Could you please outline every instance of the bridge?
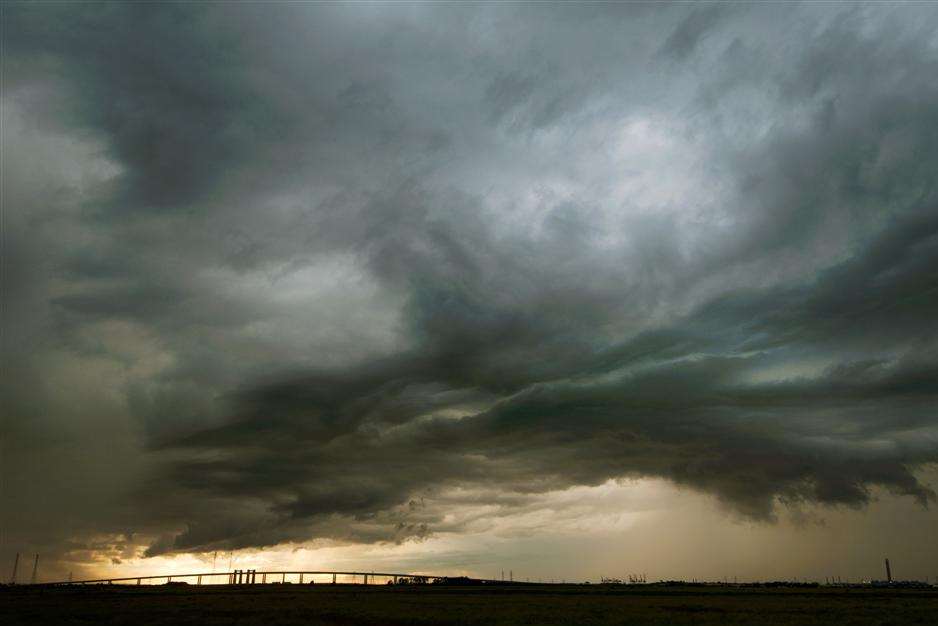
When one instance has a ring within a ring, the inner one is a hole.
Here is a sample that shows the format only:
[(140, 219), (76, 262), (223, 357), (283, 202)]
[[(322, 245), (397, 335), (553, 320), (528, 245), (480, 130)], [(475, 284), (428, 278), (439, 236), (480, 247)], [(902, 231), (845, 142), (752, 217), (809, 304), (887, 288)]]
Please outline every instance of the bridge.
[[(274, 571), (235, 570), (227, 572), (206, 572), (202, 573), (121, 577), (34, 583), (30, 586), (58, 586), (104, 584), (118, 584), (129, 585), (181, 583), (201, 585), (206, 584), (244, 585), (263, 584), (311, 584), (315, 582), (322, 582), (334, 584), (400, 584), (405, 582), (415, 584), (441, 584), (457, 582), (475, 584), (540, 584), (492, 579), (469, 578), (464, 576), (449, 576), (402, 573), (320, 570), (314, 571)], [(320, 581), (315, 581), (312, 577), (319, 577)]]

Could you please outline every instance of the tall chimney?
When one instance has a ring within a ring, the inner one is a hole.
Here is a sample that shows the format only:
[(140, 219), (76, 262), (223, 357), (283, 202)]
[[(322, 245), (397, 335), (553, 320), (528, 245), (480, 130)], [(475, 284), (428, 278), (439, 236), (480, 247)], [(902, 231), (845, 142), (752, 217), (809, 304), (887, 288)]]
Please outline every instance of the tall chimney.
[(891, 572), (889, 560), (887, 557), (885, 560), (885, 564), (887, 579), (888, 582), (892, 582)]

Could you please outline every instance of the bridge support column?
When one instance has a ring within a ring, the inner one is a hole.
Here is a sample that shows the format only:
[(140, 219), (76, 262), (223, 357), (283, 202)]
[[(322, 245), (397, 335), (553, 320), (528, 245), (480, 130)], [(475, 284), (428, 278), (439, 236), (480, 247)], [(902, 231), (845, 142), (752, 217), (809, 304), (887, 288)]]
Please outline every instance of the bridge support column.
[(262, 576), (262, 583), (265, 584), (266, 584), (266, 573), (263, 573)]
[(284, 584), (285, 582), (285, 571), (282, 575), (282, 579), (281, 584)]
[(197, 578), (197, 585), (201, 585), (202, 583), (202, 577), (200, 574)]
[(332, 578), (332, 584), (336, 584), (336, 575), (337, 574), (333, 573)]
[(137, 578), (137, 583), (135, 584), (140, 585), (141, 585), (141, 578)]
[(299, 578), (299, 584), (303, 584), (304, 580), (304, 574), (302, 573), (300, 573)]

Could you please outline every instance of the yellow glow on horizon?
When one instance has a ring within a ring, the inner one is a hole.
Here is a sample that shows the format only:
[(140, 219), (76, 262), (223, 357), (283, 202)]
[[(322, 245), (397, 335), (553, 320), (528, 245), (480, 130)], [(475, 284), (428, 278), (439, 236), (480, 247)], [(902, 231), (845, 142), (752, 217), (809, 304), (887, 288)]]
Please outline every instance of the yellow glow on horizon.
[[(337, 545), (319, 541), (218, 553), (215, 570), (219, 574), (235, 569), (264, 571), (346, 571), (454, 575), (495, 578), (512, 568), (516, 576), (597, 580), (599, 574), (621, 577), (631, 571), (647, 572), (650, 578), (721, 578), (726, 570), (753, 579), (773, 580), (793, 576), (824, 576), (829, 562), (822, 545), (855, 572), (865, 572), (878, 562), (880, 551), (885, 550), (913, 576), (922, 566), (915, 554), (903, 554), (896, 545), (871, 546), (859, 552), (850, 537), (875, 530), (888, 537), (890, 532), (921, 533), (923, 523), (937, 514), (901, 497), (877, 489), (875, 502), (866, 510), (812, 506), (794, 512), (780, 507), (778, 523), (756, 523), (724, 509), (714, 498), (655, 479), (635, 479), (578, 487), (533, 496), (529, 502), (507, 506), (458, 504), (473, 501), (477, 494), (453, 489), (443, 506), (447, 516), (436, 533), (423, 540), (391, 543)], [(119, 563), (110, 563), (101, 552), (74, 579), (211, 573), (214, 553), (122, 558)], [(921, 471), (920, 478), (933, 485), (938, 481), (938, 466)], [(765, 570), (765, 556), (770, 555), (775, 569)], [(228, 579), (218, 576), (213, 582), (222, 583)]]

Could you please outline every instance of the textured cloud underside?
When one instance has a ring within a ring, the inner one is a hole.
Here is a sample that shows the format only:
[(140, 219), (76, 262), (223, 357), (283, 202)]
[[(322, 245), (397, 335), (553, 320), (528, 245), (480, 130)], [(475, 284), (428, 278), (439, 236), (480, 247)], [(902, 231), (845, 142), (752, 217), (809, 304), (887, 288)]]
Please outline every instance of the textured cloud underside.
[(52, 526), (31, 523), (49, 510), (70, 509), (69, 538), (94, 530), (154, 537), (147, 554), (259, 546), (319, 538), (358, 542), (395, 541), (466, 530), (446, 517), (455, 506), (519, 505), (534, 495), (626, 477), (657, 477), (710, 494), (749, 518), (770, 521), (785, 502), (864, 506), (877, 486), (928, 504), (936, 494), (916, 478), (917, 469), (938, 462), (938, 191), (937, 13), (931, 6), (756, 6), (108, 5), (46, 3), (4, 7), (4, 79), (5, 341), (12, 372), (2, 381), (9, 410), (10, 464), (35, 468), (9, 485), (26, 509), (11, 516), (11, 531), (67, 548)]

